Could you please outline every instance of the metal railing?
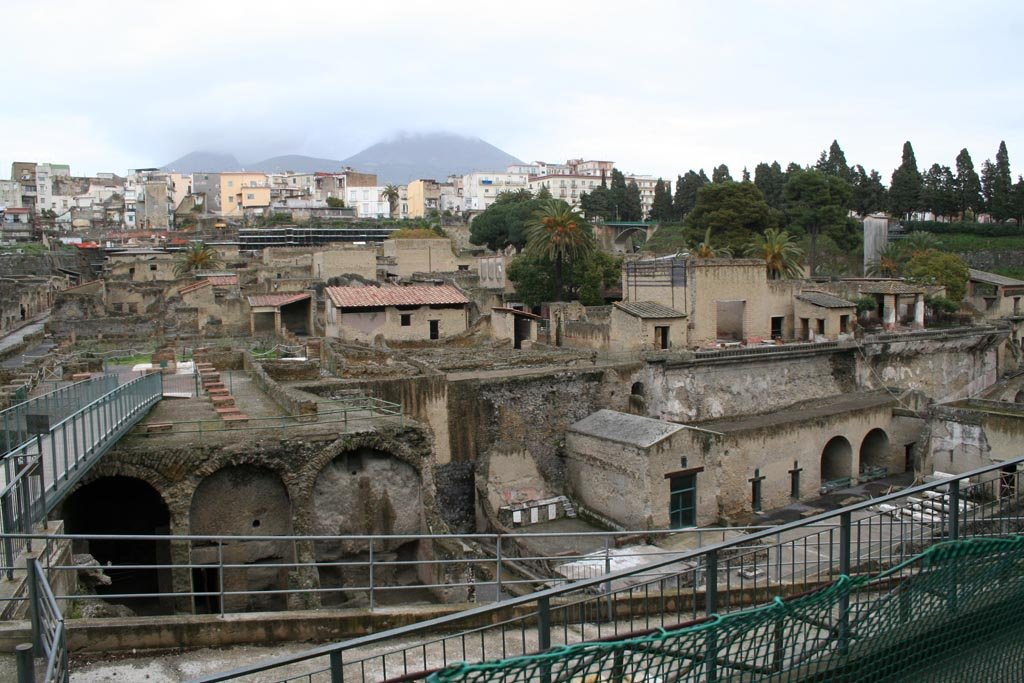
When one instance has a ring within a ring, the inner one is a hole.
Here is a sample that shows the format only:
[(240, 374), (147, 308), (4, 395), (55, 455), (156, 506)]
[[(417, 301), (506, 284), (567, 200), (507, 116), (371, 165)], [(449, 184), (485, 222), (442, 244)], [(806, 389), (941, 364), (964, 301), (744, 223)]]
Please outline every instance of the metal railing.
[[(47, 579), (47, 574), (37, 559), (30, 557), (27, 562), (30, 610), (34, 656), (46, 658), (46, 669), (42, 683), (68, 683), (70, 675), (70, 670), (64, 617)], [(19, 680), (22, 673), (19, 669)], [(19, 661), (19, 668), (23, 666)]]
[(35, 526), (45, 520), (47, 514), (89, 469), (94, 462), (140, 419), (162, 396), (162, 378), (157, 372), (131, 381), (105, 393), (61, 420), (47, 425), (33, 439), (23, 443), (0, 459), (4, 487), (0, 492), (0, 529), (3, 533), (1, 545), (8, 578), (12, 576), (14, 560), (24, 547), (31, 550), (30, 539), (14, 539), (10, 534), (30, 534)]
[(114, 375), (101, 375), (69, 385), (27, 400), (0, 411), (4, 433), (4, 453), (10, 453), (35, 438), (28, 428), (28, 415), (46, 415), (49, 422), (59, 421), (78, 411), (91, 402), (115, 389), (118, 385), (118, 377)]
[[(195, 679), (195, 683), (216, 683), (288, 667), (305, 666), (306, 672), (288, 674), (289, 681), (417, 680), (453, 662), (507, 658), (564, 645), (667, 628), (769, 601), (775, 597), (800, 594), (829, 584), (838, 575), (874, 574), (881, 568), (893, 568), (931, 544), (948, 539), (1008, 536), (1024, 530), (1019, 494), (1024, 457), (976, 469), (951, 479), (926, 484), (707, 547), (686, 552), (645, 566), (567, 584), (489, 605)], [(849, 616), (868, 595), (854, 594), (839, 606), (839, 626), (827, 636), (839, 643), (848, 637)], [(901, 569), (889, 579), (897, 582), (914, 569)], [(280, 678), (264, 675), (259, 680), (286, 680), (283, 671)]]

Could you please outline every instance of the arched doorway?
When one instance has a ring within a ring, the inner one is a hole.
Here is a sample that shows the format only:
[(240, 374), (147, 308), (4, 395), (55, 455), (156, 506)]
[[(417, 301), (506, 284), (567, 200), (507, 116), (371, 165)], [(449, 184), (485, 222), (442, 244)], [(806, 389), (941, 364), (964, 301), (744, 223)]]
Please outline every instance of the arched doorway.
[[(78, 488), (64, 500), (61, 512), (67, 533), (89, 535), (169, 535), (169, 511), (160, 494), (147, 482), (131, 477), (115, 476), (97, 479)], [(140, 614), (152, 614), (172, 611), (173, 605), (169, 599), (154, 597), (162, 593), (169, 596), (171, 589), (171, 569), (119, 569), (118, 565), (143, 566), (170, 565), (170, 543), (165, 540), (85, 540), (74, 542), (74, 553), (89, 553), (104, 567), (104, 571), (111, 579), (110, 586), (96, 586), (98, 596), (118, 594), (151, 594), (150, 598), (126, 598), (109, 600), (125, 605)]]
[(644, 415), (646, 412), (645, 387), (643, 382), (637, 381), (632, 384), (629, 400), (629, 406), (631, 414)]
[(1024, 403), (1024, 390), (1021, 390), (1016, 393), (1014, 400), (1015, 403)]
[(844, 436), (836, 436), (827, 443), (822, 452), (821, 461), (821, 481), (823, 486), (828, 482), (852, 477), (852, 446)]
[[(313, 489), (313, 533), (317, 535), (392, 535), (421, 533), (423, 529), (422, 483), (420, 474), (413, 466), (384, 451), (370, 448), (361, 448), (339, 454), (319, 474)], [(318, 562), (357, 563), (349, 566), (320, 566), (319, 571), (321, 588), (362, 588), (368, 586), (369, 574), (366, 565), (370, 551), (368, 542), (358, 537), (344, 540), (316, 542), (316, 558)], [(419, 541), (405, 539), (389, 542), (381, 540), (374, 541), (374, 561), (401, 562), (414, 560), (419, 552)], [(375, 567), (374, 582), (378, 585), (411, 585), (419, 582), (415, 566), (394, 564)], [(323, 605), (337, 605), (357, 597), (361, 590), (323, 593)], [(415, 592), (404, 591), (382, 591), (374, 596), (378, 602), (391, 599), (398, 603), (408, 602)]]
[(878, 427), (868, 432), (861, 444), (859, 452), (860, 470), (864, 472), (874, 469), (880, 468), (887, 471), (889, 467), (889, 450), (890, 442), (887, 433)]
[[(286, 488), (276, 473), (268, 469), (246, 465), (236, 465), (218, 470), (203, 480), (194, 492), (190, 508), (190, 533), (194, 535), (227, 536), (275, 536), (292, 534), (291, 504)], [(219, 544), (212, 541), (195, 541), (192, 548), (192, 564), (205, 566), (193, 568), (193, 587), (196, 592), (219, 592), (221, 584), (219, 563), (252, 565), (252, 567), (224, 569), (223, 586), (225, 591), (245, 591), (251, 594), (226, 596), (223, 609), (230, 612), (280, 610), (287, 607), (287, 596), (282, 593), (259, 595), (260, 591), (280, 590), (288, 586), (288, 567), (260, 567), (259, 564), (283, 564), (293, 562), (292, 544), (287, 541), (257, 540), (224, 540)], [(195, 608), (198, 613), (213, 613), (221, 610), (218, 596), (196, 597)]]

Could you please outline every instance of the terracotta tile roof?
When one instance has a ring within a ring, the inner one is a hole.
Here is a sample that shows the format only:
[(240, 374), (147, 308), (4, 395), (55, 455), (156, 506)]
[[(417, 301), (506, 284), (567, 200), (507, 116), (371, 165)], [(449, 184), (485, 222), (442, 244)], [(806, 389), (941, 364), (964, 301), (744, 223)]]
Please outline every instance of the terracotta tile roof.
[(973, 281), (999, 286), (1020, 286), (1024, 285), (1024, 281), (1013, 278), (975, 269), (969, 269), (969, 279)]
[(256, 295), (250, 295), (247, 297), (249, 305), (253, 307), (271, 306), (278, 307), (297, 302), (312, 297), (310, 292), (292, 292), (288, 293), (280, 293)]
[(238, 284), (238, 277), (233, 275), (231, 276), (210, 276), (206, 278), (213, 286), (233, 286)]
[(495, 311), (539, 320), (543, 320), (543, 317), (529, 312), (507, 307), (493, 307), (492, 310)]
[(806, 290), (796, 296), (797, 299), (818, 307), (829, 308), (855, 308), (856, 304), (825, 292), (814, 290)]
[(349, 287), (327, 287), (325, 290), (334, 306), (340, 308), (363, 308), (393, 306), (441, 305), (469, 304), (469, 300), (459, 289), (449, 284), (439, 286)]
[(654, 302), (642, 301), (632, 301), (630, 302), (614, 302), (614, 306), (633, 316), (644, 319), (661, 319), (684, 318), (688, 315), (675, 309)]
[(212, 284), (207, 280), (201, 280), (182, 287), (178, 290), (178, 294), (181, 295), (187, 294), (207, 286), (209, 286)]

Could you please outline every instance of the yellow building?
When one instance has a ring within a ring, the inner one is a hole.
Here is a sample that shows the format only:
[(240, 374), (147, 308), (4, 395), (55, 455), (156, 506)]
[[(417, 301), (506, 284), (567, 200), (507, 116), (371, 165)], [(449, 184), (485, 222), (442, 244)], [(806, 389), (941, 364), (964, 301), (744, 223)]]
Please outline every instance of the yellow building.
[(270, 188), (266, 174), (262, 173), (240, 172), (226, 172), (220, 174), (220, 211), (223, 216), (240, 216), (245, 209), (270, 206)]
[(418, 179), (408, 183), (407, 190), (408, 218), (424, 218), (430, 210), (439, 208), (441, 187), (434, 179)]

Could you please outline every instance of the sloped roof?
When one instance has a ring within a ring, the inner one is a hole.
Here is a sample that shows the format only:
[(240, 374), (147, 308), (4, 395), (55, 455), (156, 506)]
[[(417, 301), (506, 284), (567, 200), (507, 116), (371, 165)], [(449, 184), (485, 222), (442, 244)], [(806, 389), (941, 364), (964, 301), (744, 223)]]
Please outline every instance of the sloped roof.
[(993, 273), (974, 269), (969, 269), (969, 279), (973, 281), (999, 286), (1024, 286), (1024, 281)]
[(632, 301), (630, 302), (615, 302), (613, 305), (626, 313), (640, 318), (655, 319), (684, 318), (688, 315), (675, 309), (653, 302), (643, 301)]
[(885, 281), (866, 284), (861, 286), (860, 291), (864, 294), (921, 294), (925, 291), (922, 287), (899, 281)]
[(205, 279), (214, 286), (232, 286), (238, 284), (238, 277), (234, 275), (230, 276), (210, 276)]
[(297, 302), (312, 297), (310, 292), (292, 292), (288, 293), (281, 293), (254, 295), (250, 295), (247, 297), (250, 307), (278, 307)]
[(543, 317), (529, 312), (507, 307), (493, 307), (492, 310), (499, 312), (540, 320), (544, 319)]
[(602, 409), (569, 426), (568, 431), (606, 440), (642, 448), (650, 447), (684, 428), (682, 425), (664, 421), (606, 409)]
[(178, 295), (183, 295), (200, 289), (207, 286), (211, 286), (211, 283), (207, 280), (201, 280), (182, 287), (178, 291)]
[(856, 304), (825, 292), (814, 290), (808, 290), (802, 292), (796, 296), (797, 299), (818, 307), (827, 308), (855, 308)]
[(391, 306), (444, 305), (469, 304), (469, 300), (459, 289), (450, 285), (435, 286), (355, 287), (327, 287), (325, 290), (333, 305), (339, 308), (365, 308)]

